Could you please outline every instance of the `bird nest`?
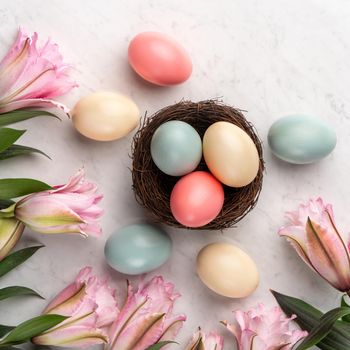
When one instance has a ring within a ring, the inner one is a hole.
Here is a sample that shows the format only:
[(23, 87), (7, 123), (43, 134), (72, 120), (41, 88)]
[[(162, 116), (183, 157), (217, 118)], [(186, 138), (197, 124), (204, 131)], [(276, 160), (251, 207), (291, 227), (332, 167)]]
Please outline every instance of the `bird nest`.
[[(260, 164), (257, 176), (249, 185), (239, 188), (224, 186), (225, 198), (223, 208), (217, 217), (205, 226), (195, 229), (222, 230), (233, 226), (249, 213), (255, 206), (262, 188), (264, 166), (262, 145), (253, 125), (245, 118), (241, 111), (216, 100), (207, 100), (199, 102), (183, 101), (163, 108), (150, 117), (144, 119), (140, 128), (134, 136), (132, 150), (132, 173), (133, 189), (137, 200), (149, 213), (153, 221), (179, 228), (186, 228), (173, 217), (170, 207), (170, 197), (173, 187), (179, 178), (167, 175), (158, 169), (152, 159), (150, 149), (152, 136), (159, 126), (168, 121), (179, 120), (187, 123), (194, 127), (202, 138), (207, 128), (212, 124), (219, 121), (223, 121), (232, 123), (244, 130), (251, 138), (255, 144), (259, 154)], [(202, 170), (209, 171), (203, 159), (196, 170)]]

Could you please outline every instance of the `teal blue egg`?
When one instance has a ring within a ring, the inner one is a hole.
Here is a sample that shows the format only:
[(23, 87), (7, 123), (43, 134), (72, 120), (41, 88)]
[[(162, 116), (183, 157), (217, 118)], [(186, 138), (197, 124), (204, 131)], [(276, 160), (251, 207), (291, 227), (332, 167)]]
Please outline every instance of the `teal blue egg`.
[(105, 247), (105, 256), (109, 265), (116, 270), (122, 273), (132, 275), (136, 275), (148, 272), (158, 268), (167, 261), (171, 253), (172, 247), (172, 242), (169, 236), (161, 229), (153, 225), (147, 224), (133, 224), (120, 229), (112, 234), (107, 241)]
[(307, 164), (316, 162), (324, 158), (332, 152), (336, 145), (337, 140), (335, 132), (328, 123), (319, 118), (305, 115), (289, 115), (278, 120), (270, 127), (268, 135), (268, 143), (273, 153), (279, 158), (287, 162), (295, 164)]
[(173, 176), (181, 176), (189, 173), (196, 169), (202, 157), (202, 142), (199, 134), (192, 126), (187, 123), (177, 120), (173, 120), (163, 124), (155, 131), (151, 141), (151, 155), (154, 162), (159, 169), (166, 174)]

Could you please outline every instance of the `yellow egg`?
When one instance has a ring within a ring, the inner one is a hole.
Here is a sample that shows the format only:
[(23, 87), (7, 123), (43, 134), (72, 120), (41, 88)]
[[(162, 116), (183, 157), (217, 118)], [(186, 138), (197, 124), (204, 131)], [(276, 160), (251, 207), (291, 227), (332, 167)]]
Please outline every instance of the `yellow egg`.
[(259, 154), (253, 141), (246, 132), (232, 123), (224, 122), (216, 122), (209, 127), (206, 131), (203, 140), (203, 153), (205, 161), (209, 169), (216, 178), (227, 186), (234, 187), (242, 187), (247, 185), (253, 181), (257, 174), (259, 169)]
[(257, 288), (259, 281), (259, 274), (255, 264), (248, 254), (232, 244), (222, 242), (220, 243), (213, 243), (206, 246), (200, 251), (197, 257), (197, 273), (204, 284), (210, 289), (220, 295), (233, 298), (241, 298), (246, 297), (252, 293)]
[(138, 125), (140, 118), (140, 113), (136, 104), (129, 98), (123, 95), (111, 92), (96, 92), (80, 99), (73, 109), (72, 116), (73, 123), (78, 132), (91, 139), (102, 141), (112, 141), (124, 137), (132, 131)]

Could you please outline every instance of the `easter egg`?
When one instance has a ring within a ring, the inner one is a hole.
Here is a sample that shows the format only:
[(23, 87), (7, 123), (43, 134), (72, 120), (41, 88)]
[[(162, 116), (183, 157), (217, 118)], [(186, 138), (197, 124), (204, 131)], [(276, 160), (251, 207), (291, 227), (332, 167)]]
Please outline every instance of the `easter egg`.
[(202, 282), (210, 289), (220, 295), (233, 298), (241, 298), (246, 297), (252, 293), (257, 288), (259, 281), (259, 274), (256, 265), (249, 255), (239, 248), (231, 244), (222, 242), (216, 242), (208, 245), (201, 249), (197, 257), (197, 273)]
[(258, 151), (253, 141), (246, 132), (234, 124), (226, 122), (215, 122), (206, 131), (203, 140), (203, 155), (208, 168), (215, 177), (224, 184), (231, 187), (242, 187), (247, 185), (252, 182), (258, 173), (260, 164)]
[(190, 77), (192, 70), (192, 62), (186, 50), (174, 39), (164, 34), (156, 32), (144, 32), (135, 36), (130, 43), (128, 50), (128, 55), (129, 63), (136, 73), (149, 82), (162, 86), (167, 86), (179, 84), (185, 81)]
[(91, 139), (99, 141), (112, 141), (124, 137), (132, 131), (138, 125), (140, 118), (140, 113), (136, 104), (129, 98), (123, 95), (111, 92), (97, 92), (81, 98), (75, 106), (72, 113), (72, 120), (75, 127), (79, 133)]
[(324, 158), (332, 152), (336, 145), (337, 141), (335, 131), (323, 120), (315, 117), (304, 115), (290, 115), (282, 118), (273, 123), (268, 132), (268, 142), (272, 152), (279, 158), (287, 162), (297, 164), (306, 164), (316, 162)]
[(224, 201), (224, 192), (222, 184), (209, 173), (202, 171), (196, 171), (181, 178), (175, 185), (171, 193), (170, 202), (171, 211), (175, 219), (184, 226), (194, 228), (203, 226), (215, 219), (222, 209)]
[(162, 230), (154, 225), (146, 224), (133, 224), (125, 227), (113, 233), (108, 239), (105, 246), (105, 256), (108, 263), (112, 268), (124, 274), (135, 275), (149, 272), (159, 267), (167, 261), (171, 253), (172, 245), (170, 237)]
[(180, 121), (174, 120), (162, 124), (154, 133), (151, 142), (151, 155), (154, 162), (161, 171), (172, 176), (182, 176), (194, 170), (198, 165), (202, 156), (202, 144), (201, 139), (197, 131), (190, 124)]

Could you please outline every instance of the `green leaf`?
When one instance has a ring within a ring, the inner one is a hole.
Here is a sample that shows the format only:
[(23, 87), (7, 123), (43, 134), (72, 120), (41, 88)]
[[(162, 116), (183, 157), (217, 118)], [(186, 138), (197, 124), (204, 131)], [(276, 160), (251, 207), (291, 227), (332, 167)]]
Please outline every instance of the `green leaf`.
[(7, 149), (0, 153), (0, 160), (2, 160), (15, 157), (17, 156), (26, 155), (33, 153), (37, 153), (43, 155), (48, 158), (51, 159), (47, 154), (40, 150), (35, 148), (14, 144), (7, 148)]
[(295, 350), (306, 350), (315, 345), (319, 343), (322, 339), (326, 337), (331, 330), (336, 321), (345, 316), (350, 314), (350, 307), (338, 307), (328, 312), (322, 316), (318, 324), (313, 328), (309, 334), (299, 345)]
[(12, 330), (5, 338), (0, 341), (0, 345), (12, 345), (24, 343), (30, 341), (30, 339), (41, 334), (42, 333), (59, 324), (69, 317), (64, 316), (52, 314), (48, 314), (46, 315), (42, 315), (29, 320), (22, 323)]
[(46, 190), (53, 188), (47, 184), (37, 180), (32, 179), (20, 178), (10, 178), (8, 179), (0, 179), (0, 199), (10, 199), (20, 197), (29, 194)]
[(10, 200), (4, 200), (0, 199), (0, 210), (5, 209), (9, 207), (15, 203), (14, 201)]
[[(346, 301), (345, 299), (346, 295), (343, 295), (341, 301), (341, 306), (344, 307), (350, 307), (350, 306)], [(350, 322), (350, 315), (345, 315), (347, 316), (342, 317), (342, 321), (346, 322)]]
[(24, 262), (29, 258), (38, 250), (45, 246), (41, 245), (39, 246), (35, 246), (22, 249), (15, 252), (9, 255), (1, 261), (0, 262), (0, 277), (4, 276), (6, 274)]
[(7, 334), (13, 329), (16, 327), (4, 325), (0, 325), (0, 338), (4, 337)]
[[(272, 293), (280, 306), (287, 316), (297, 315), (295, 322), (304, 330), (311, 332), (320, 322), (323, 313), (307, 303), (299, 299), (295, 298), (272, 291)], [(336, 321), (333, 327), (326, 337), (321, 340), (316, 346), (323, 350), (350, 350), (350, 324), (342, 321)]]
[(26, 130), (19, 130), (7, 128), (0, 128), (0, 152), (4, 151), (20, 138)]
[(0, 301), (8, 298), (20, 296), (35, 296), (44, 299), (44, 298), (35, 291), (29, 288), (20, 286), (9, 286), (11, 287), (7, 287), (0, 289)]
[(173, 341), (161, 341), (147, 348), (146, 350), (158, 350), (171, 343), (178, 344), (177, 342)]
[(3, 126), (16, 123), (19, 122), (36, 117), (41, 116), (47, 116), (54, 117), (60, 120), (62, 120), (60, 118), (52, 113), (46, 111), (38, 110), (34, 110), (18, 109), (20, 110), (13, 111), (6, 113), (0, 114), (0, 126)]

